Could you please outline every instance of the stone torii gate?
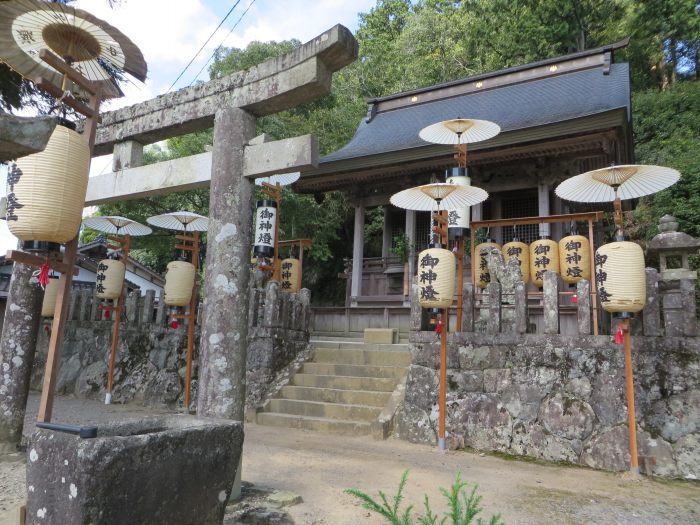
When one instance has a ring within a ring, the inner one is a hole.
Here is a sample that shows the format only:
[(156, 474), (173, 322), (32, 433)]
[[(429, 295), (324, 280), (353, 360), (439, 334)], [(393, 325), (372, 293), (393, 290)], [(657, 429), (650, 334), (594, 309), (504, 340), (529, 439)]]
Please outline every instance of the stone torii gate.
[[(241, 72), (173, 92), (139, 104), (104, 114), (96, 135), (94, 156), (114, 152), (113, 172), (90, 178), (86, 205), (130, 199), (211, 185), (204, 303), (200, 348), (200, 367), (197, 411), (199, 415), (244, 420), (246, 345), (248, 322), (248, 291), (253, 187), (253, 179), (274, 173), (304, 170), (318, 165), (318, 143), (311, 135), (271, 142), (263, 135), (255, 138), (256, 118), (312, 101), (330, 92), (332, 74), (357, 59), (358, 43), (347, 28), (337, 25), (293, 51)], [(207, 129), (214, 126), (213, 151), (141, 167), (143, 146), (175, 136)]]

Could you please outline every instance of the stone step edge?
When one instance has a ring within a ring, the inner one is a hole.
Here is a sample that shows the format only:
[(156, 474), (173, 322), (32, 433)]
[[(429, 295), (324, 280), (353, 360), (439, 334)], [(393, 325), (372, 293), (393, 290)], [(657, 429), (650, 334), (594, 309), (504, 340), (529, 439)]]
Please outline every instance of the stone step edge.
[[(273, 400), (286, 401), (297, 403), (309, 403), (315, 405), (329, 405), (335, 407), (355, 407), (373, 409), (378, 409), (382, 407), (376, 407), (378, 406), (357, 404), (340, 403), (326, 402), (320, 401), (304, 400), (285, 398), (272, 398), (268, 401), (272, 402)], [(266, 402), (263, 406), (262, 412), (271, 413), (273, 412), (266, 409), (268, 403)], [(319, 388), (319, 390), (325, 390), (327, 389)]]
[(272, 415), (280, 417), (284, 419), (299, 420), (316, 421), (326, 423), (333, 425), (347, 425), (367, 427), (371, 427), (371, 422), (337, 419), (326, 418), (311, 416), (293, 415), (277, 412), (258, 412), (258, 416)]

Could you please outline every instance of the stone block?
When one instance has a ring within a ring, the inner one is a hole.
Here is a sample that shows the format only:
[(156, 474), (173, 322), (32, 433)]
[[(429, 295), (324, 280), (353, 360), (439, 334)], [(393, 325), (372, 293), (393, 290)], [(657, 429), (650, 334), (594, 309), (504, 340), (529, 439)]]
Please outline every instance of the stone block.
[(591, 434), (595, 421), (595, 414), (589, 404), (577, 398), (564, 396), (560, 392), (548, 397), (541, 405), (538, 419), (546, 430), (550, 433), (566, 439), (583, 441)]
[(506, 359), (506, 353), (501, 346), (459, 346), (458, 351), (459, 365), (462, 370), (483, 370), (489, 368), (499, 368), (503, 367)]
[(364, 342), (372, 344), (393, 344), (398, 342), (398, 333), (397, 329), (381, 328), (366, 328), (364, 331)]
[(696, 433), (681, 437), (676, 443), (674, 448), (675, 452), (678, 475), (686, 479), (696, 480), (700, 479), (700, 435)]
[(497, 395), (477, 393), (467, 393), (459, 403), (448, 410), (447, 427), (449, 435), (464, 436), (464, 445), (482, 450), (506, 450), (510, 445), (513, 425), (511, 416), (501, 403)]
[(651, 406), (646, 418), (647, 424), (666, 440), (671, 442), (675, 442), (685, 435), (700, 432), (700, 390), (688, 391), (656, 401)]
[(105, 424), (98, 429), (98, 436), (90, 440), (65, 433), (40, 429), (33, 433), (28, 444), (27, 479), (27, 524), (99, 523), (104, 525), (130, 523), (183, 523), (220, 524), (236, 473), (243, 440), (242, 424), (238, 422), (181, 415)]
[(593, 434), (588, 441), (584, 443), (583, 451), (580, 462), (583, 464), (593, 468), (616, 471), (621, 471), (628, 470), (630, 465), (629, 442), (629, 433), (626, 425), (622, 424), (612, 427), (606, 427), (602, 430)]
[(580, 442), (576, 443), (546, 432), (541, 425), (534, 423), (519, 422), (514, 425), (510, 452), (521, 455), (525, 455), (549, 461), (568, 461), (574, 463), (578, 462), (580, 450), (576, 451), (576, 447), (580, 448)]
[(500, 368), (498, 369), (487, 369), (483, 371), (483, 377), (484, 391), (488, 393), (500, 393), (506, 389), (511, 383), (512, 370), (508, 368)]

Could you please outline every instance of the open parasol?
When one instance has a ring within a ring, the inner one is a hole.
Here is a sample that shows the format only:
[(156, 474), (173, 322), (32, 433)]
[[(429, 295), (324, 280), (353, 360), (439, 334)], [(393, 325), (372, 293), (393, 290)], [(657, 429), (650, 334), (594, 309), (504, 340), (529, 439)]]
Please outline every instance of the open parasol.
[(618, 165), (591, 171), (572, 177), (562, 182), (555, 190), (557, 195), (563, 199), (578, 202), (613, 202), (617, 198), (624, 200), (637, 198), (655, 193), (670, 186), (679, 180), (680, 174), (677, 170), (666, 167), (651, 165)]
[(151, 225), (167, 229), (175, 230), (179, 230), (187, 232), (200, 231), (207, 231), (208, 227), (208, 218), (193, 212), (183, 211), (180, 211), (154, 216), (147, 218), (147, 222)]
[(614, 165), (609, 167), (590, 171), (567, 179), (557, 186), (555, 192), (562, 199), (578, 202), (613, 202), (615, 210), (615, 222), (618, 229), (618, 237), (623, 235), (621, 200), (637, 198), (652, 194), (662, 190), (672, 185), (679, 180), (680, 174), (676, 169), (652, 165)]
[(142, 81), (146, 79), (147, 67), (141, 52), (133, 42), (115, 27), (83, 10), (71, 7), (59, 2), (47, 2), (40, 0), (0, 1), (0, 60), (29, 80), (42, 77), (61, 87), (63, 75), (39, 58), (39, 51), (46, 49), (62, 59), (102, 89), (102, 98), (114, 98), (123, 95), (113, 79), (125, 72)]
[(433, 211), (441, 206), (446, 209), (460, 208), (477, 204), (487, 199), (489, 194), (484, 190), (473, 186), (462, 186), (444, 183), (433, 183), (406, 189), (391, 196), (390, 201), (394, 206), (406, 209), (418, 211)]
[(139, 236), (148, 235), (152, 233), (152, 229), (149, 227), (127, 218), (118, 216), (98, 216), (83, 219), (83, 224), (88, 227), (109, 234)]
[(424, 128), (419, 132), (419, 136), (423, 141), (439, 144), (445, 144), (456, 145), (483, 141), (492, 138), (500, 133), (500, 127), (491, 121), (471, 119), (466, 119), (458, 118), (435, 123)]
[(264, 183), (266, 183), (274, 185), (278, 184), (281, 186), (286, 186), (292, 184), (298, 180), (300, 176), (300, 172), (291, 172), (293, 173), (277, 174), (267, 177), (262, 177), (255, 180), (255, 184), (260, 186)]

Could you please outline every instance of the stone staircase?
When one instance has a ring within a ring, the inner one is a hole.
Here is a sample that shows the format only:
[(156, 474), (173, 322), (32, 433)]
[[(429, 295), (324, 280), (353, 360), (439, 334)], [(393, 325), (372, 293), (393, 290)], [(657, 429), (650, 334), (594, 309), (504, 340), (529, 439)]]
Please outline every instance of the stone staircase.
[(371, 433), (380, 438), (385, 438), (390, 431), (394, 413), (403, 396), (403, 389), (411, 356), (406, 343), (392, 344), (376, 344), (364, 343), (362, 339), (316, 334), (312, 341), (314, 351), (310, 360), (305, 363), (275, 397), (268, 399), (256, 416), (257, 424), (296, 428), (349, 435), (366, 435)]

